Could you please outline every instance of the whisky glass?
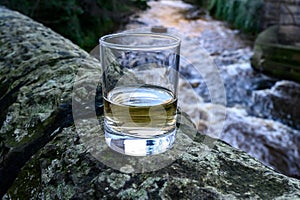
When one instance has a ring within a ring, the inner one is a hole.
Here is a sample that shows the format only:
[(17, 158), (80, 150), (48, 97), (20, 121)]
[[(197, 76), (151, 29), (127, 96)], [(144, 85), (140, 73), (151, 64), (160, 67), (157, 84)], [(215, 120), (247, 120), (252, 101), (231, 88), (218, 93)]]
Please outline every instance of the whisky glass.
[(100, 38), (100, 58), (102, 70), (102, 88), (104, 111), (104, 129), (106, 142), (111, 149), (123, 154), (133, 156), (144, 156), (153, 155), (165, 152), (173, 146), (176, 136), (176, 128), (178, 89), (180, 41), (178, 37), (172, 35), (161, 33), (125, 33), (120, 33), (107, 35)]

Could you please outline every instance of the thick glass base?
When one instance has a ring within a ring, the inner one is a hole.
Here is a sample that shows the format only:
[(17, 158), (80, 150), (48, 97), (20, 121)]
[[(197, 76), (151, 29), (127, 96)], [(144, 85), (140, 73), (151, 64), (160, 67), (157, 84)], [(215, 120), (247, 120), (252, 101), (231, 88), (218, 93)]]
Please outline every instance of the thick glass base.
[(168, 133), (158, 136), (151, 138), (144, 138), (136, 137), (125, 135), (117, 134), (110, 130), (106, 127), (105, 130), (105, 136), (106, 142), (110, 148), (122, 154), (133, 156), (145, 156), (158, 154), (162, 153), (166, 151), (172, 147), (175, 141), (176, 133), (176, 129)]

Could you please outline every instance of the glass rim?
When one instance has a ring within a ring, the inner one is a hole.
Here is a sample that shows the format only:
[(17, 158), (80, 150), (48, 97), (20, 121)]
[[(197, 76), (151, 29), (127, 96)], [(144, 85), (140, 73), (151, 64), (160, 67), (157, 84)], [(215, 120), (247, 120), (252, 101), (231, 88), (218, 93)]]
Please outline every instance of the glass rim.
[[(103, 36), (99, 39), (100, 46), (103, 46), (116, 49), (133, 50), (158, 50), (177, 47), (181, 44), (181, 39), (177, 36), (164, 33), (148, 33), (144, 32), (138, 33), (131, 33), (121, 32), (123, 33), (118, 33), (110, 34)], [(171, 42), (167, 44), (153, 45), (141, 45), (123, 44), (115, 43), (107, 41), (109, 39), (125, 37), (128, 37), (126, 36), (145, 37), (152, 37), (162, 39), (168, 39), (172, 40)]]

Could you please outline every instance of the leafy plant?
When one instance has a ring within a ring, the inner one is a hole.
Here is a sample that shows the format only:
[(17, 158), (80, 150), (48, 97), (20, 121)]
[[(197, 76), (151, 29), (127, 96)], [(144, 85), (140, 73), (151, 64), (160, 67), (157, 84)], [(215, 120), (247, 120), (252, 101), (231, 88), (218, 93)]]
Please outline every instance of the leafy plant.
[(225, 20), (231, 23), (237, 28), (241, 29), (247, 32), (253, 33), (257, 33), (259, 30), (261, 18), (262, 8), (263, 4), (263, 0), (211, 0), (208, 5), (208, 9), (213, 16), (220, 19)]

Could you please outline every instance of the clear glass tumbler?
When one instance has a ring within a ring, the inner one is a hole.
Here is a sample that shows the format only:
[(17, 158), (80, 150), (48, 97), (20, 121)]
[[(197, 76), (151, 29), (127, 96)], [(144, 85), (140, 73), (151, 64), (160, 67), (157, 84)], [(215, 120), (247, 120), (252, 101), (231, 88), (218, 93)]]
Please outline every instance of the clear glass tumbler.
[(107, 35), (100, 38), (100, 57), (102, 68), (102, 81), (104, 108), (104, 120), (105, 138), (107, 143), (110, 148), (123, 154), (135, 156), (142, 156), (158, 154), (164, 152), (172, 147), (175, 141), (176, 133), (177, 93), (179, 63), (180, 39), (175, 36), (166, 34), (150, 33), (123, 33)]

